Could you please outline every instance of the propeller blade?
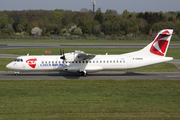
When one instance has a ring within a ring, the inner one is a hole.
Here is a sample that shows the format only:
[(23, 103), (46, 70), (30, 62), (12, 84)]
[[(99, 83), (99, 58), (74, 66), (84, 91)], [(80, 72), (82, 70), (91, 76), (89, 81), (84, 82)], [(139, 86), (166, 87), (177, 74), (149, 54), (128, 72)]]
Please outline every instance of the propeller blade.
[(60, 48), (60, 55), (62, 55), (61, 46)]
[[(66, 62), (65, 60), (67, 59), (65, 58), (65, 54), (64, 54), (64, 47), (63, 50), (61, 51), (61, 55), (62, 55), (60, 58), (63, 60), (63, 62), (65, 61)], [(61, 50), (61, 49), (60, 50)]]

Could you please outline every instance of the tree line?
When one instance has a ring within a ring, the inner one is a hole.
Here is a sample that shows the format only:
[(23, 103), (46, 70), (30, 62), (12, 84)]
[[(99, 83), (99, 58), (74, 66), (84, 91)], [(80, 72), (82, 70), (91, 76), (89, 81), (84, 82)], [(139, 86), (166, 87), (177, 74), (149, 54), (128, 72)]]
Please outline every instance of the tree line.
[(180, 37), (180, 12), (165, 12), (167, 13), (159, 12), (149, 12), (139, 13), (131, 12), (124, 10), (122, 14), (118, 14), (116, 10), (107, 10), (103, 13), (100, 8), (95, 12), (95, 15), (93, 15), (92, 11), (84, 8), (80, 10), (82, 11), (77, 12), (69, 10), (63, 10), (59, 9), (53, 10), (33, 10), (11, 11), (0, 11), (0, 36), (22, 35), (31, 36), (33, 32), (31, 32), (33, 28), (37, 27), (41, 29), (41, 36), (52, 36), (50, 35), (66, 36), (66, 37), (74, 35), (75, 36), (99, 36), (122, 37), (128, 37), (151, 36), (155, 34), (161, 30), (166, 28), (170, 29), (174, 29), (174, 32), (177, 37)]

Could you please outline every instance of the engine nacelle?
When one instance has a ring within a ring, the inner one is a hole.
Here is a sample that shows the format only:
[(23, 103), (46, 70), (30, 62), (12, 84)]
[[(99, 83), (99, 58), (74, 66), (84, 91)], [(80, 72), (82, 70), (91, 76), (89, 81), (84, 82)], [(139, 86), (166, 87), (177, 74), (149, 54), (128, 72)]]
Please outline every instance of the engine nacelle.
[[(74, 51), (70, 53), (66, 53), (64, 54), (64, 58), (63, 59), (68, 62), (73, 62), (73, 61), (78, 60), (77, 56), (78, 54), (84, 54), (84, 52), (83, 51)], [(65, 59), (64, 59), (65, 58)]]
[(65, 61), (70, 62), (74, 61), (75, 57), (75, 55), (71, 53), (66, 53), (65, 55), (64, 53), (65, 59)]

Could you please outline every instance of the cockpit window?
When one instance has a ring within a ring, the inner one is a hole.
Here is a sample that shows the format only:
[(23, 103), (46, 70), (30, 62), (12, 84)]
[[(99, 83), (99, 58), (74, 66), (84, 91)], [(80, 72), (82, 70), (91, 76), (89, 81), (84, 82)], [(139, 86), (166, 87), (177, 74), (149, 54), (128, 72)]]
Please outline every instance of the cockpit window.
[(15, 59), (14, 62), (23, 62), (23, 59)]

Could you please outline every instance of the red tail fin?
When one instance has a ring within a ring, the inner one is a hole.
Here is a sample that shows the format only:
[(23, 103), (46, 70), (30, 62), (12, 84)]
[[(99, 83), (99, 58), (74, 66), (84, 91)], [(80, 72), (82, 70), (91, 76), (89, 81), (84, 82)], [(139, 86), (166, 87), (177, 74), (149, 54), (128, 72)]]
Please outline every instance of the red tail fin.
[(157, 55), (161, 56), (165, 56), (168, 48), (169, 44), (172, 34), (173, 31), (171, 30), (163, 30), (160, 32), (159, 33), (153, 42), (153, 43), (150, 49), (150, 52)]

